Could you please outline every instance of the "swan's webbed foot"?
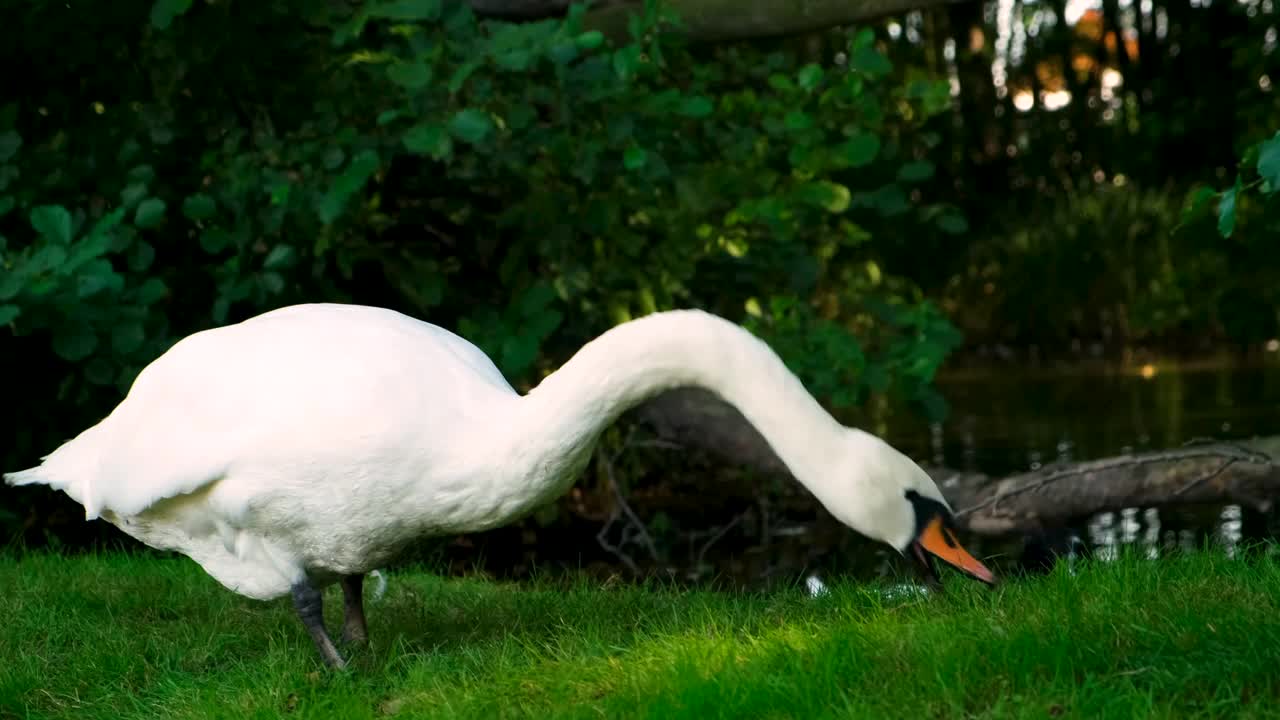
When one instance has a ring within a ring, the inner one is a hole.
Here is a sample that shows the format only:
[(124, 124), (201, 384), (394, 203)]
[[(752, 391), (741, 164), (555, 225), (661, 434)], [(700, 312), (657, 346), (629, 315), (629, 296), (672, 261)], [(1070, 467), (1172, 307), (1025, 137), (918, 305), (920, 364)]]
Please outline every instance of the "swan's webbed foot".
[(327, 666), (334, 669), (342, 669), (346, 667), (346, 663), (335, 647), (324, 626), (323, 611), (323, 601), (321, 593), (305, 580), (293, 586), (292, 595), (296, 611), (312, 638), (319, 653)]
[(341, 582), (344, 595), (345, 617), (341, 638), (342, 642), (357, 645), (368, 644), (368, 634), (363, 605), (363, 574), (345, 576)]

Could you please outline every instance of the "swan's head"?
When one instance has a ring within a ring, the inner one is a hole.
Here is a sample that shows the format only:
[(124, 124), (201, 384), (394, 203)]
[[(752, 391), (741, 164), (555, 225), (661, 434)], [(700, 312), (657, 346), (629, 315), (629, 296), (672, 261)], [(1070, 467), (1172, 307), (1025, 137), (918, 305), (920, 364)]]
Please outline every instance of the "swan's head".
[(912, 460), (876, 436), (854, 428), (846, 428), (837, 450), (838, 456), (834, 469), (828, 464), (822, 485), (826, 491), (822, 500), (835, 517), (862, 534), (890, 545), (916, 562), (928, 580), (937, 581), (930, 556), (937, 557), (972, 577), (990, 584), (995, 584), (995, 575), (963, 547), (956, 537), (953, 513), (933, 479)]

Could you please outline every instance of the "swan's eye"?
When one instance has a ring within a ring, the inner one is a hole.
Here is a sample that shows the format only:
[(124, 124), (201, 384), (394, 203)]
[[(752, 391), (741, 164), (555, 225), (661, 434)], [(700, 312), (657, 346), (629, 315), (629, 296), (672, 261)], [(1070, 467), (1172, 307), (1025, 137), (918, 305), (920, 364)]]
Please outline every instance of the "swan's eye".
[(946, 506), (936, 500), (922, 496), (915, 489), (905, 491), (904, 495), (907, 501), (912, 505), (915, 516), (915, 535), (919, 535), (924, 532), (925, 528), (934, 522), (938, 522), (944, 538), (949, 543), (955, 546), (959, 545), (953, 532), (953, 522), (949, 511)]

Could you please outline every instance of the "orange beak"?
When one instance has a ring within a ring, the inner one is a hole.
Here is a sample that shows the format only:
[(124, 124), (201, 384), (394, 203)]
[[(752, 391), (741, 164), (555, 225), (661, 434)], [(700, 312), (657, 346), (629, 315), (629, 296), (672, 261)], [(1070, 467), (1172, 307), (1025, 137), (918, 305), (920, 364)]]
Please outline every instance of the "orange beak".
[(916, 540), (916, 544), (933, 555), (977, 579), (991, 585), (995, 584), (996, 578), (990, 570), (963, 548), (950, 529), (944, 526), (941, 517), (935, 517)]

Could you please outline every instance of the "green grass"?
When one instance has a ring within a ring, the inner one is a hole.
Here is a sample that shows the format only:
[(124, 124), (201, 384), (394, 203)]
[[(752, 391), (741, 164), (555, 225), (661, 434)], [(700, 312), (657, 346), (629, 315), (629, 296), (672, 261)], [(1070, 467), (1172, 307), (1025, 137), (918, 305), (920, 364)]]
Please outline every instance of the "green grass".
[[(367, 607), (374, 647), (355, 654), (348, 673), (326, 673), (287, 600), (261, 604), (226, 592), (188, 560), (116, 555), (68, 558), (42, 555), (0, 559), (0, 718), (178, 718), (583, 717), (1133, 718), (1259, 717), (1280, 714), (1280, 561), (1263, 558), (1241, 561), (1207, 553), (1147, 562), (1094, 563), (1074, 577), (1064, 573), (1008, 583), (993, 592), (948, 572), (946, 594), (886, 601), (877, 586), (833, 583), (830, 594), (811, 599), (800, 590), (753, 595), (546, 582), (525, 586), (440, 578), (409, 571), (390, 574), (387, 597)], [(340, 595), (335, 587), (325, 594), (331, 629), (340, 622)]]

